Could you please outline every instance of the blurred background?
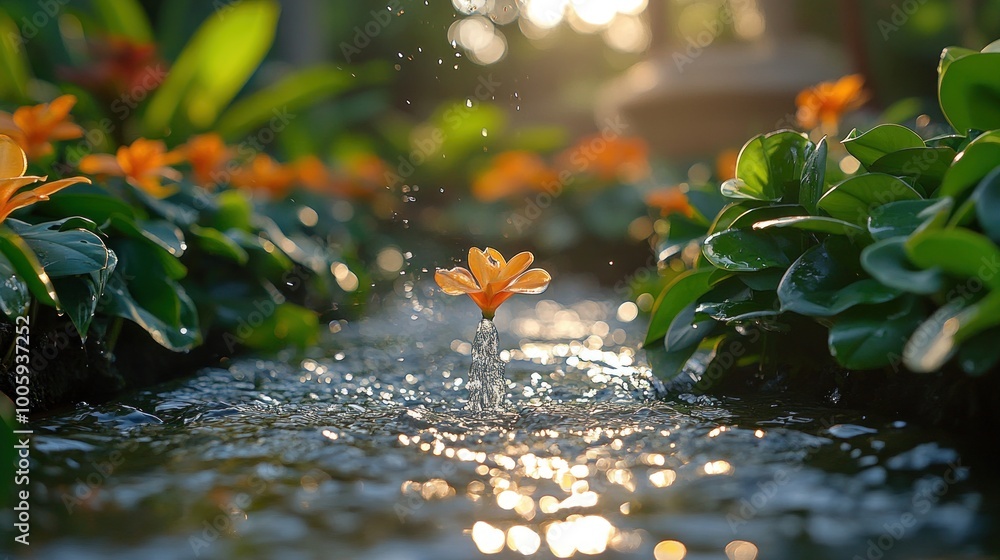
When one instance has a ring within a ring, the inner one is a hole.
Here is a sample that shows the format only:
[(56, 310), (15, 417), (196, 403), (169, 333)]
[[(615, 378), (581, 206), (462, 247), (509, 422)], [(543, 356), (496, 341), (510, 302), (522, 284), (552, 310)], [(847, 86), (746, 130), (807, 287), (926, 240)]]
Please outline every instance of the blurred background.
[(127, 0), (9, 0), (0, 9), (3, 51), (0, 63), (0, 99), (6, 109), (72, 92), (79, 98), (75, 116), (89, 134), (61, 156), (70, 167), (86, 153), (106, 151), (141, 136), (164, 139), (170, 147), (181, 145), (194, 133), (217, 131), (247, 165), (260, 152), (300, 171), (296, 181), (328, 195), (322, 212), (302, 212), (295, 194), (270, 199), (306, 223), (329, 220), (351, 224), (352, 242), (388, 277), (405, 267), (445, 266), (471, 244), (536, 250), (557, 269), (584, 271), (608, 283), (623, 279), (663, 250), (665, 238), (682, 234), (686, 221), (705, 223), (721, 203), (695, 194), (714, 191), (730, 175), (738, 148), (754, 134), (782, 128), (812, 129), (795, 107), (800, 90), (856, 72), (865, 82), (853, 99), (864, 106), (826, 134), (840, 134), (881, 121), (906, 123), (931, 130), (941, 121), (934, 96), (937, 59), (942, 47), (955, 44), (978, 50), (1000, 35), (1000, 0), (392, 0), (385, 2), (298, 0)]

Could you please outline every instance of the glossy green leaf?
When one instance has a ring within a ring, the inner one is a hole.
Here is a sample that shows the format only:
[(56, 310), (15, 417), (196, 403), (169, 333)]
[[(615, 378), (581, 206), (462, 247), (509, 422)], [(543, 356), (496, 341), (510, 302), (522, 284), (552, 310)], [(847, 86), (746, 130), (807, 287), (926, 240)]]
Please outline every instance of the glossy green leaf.
[(236, 190), (228, 190), (220, 193), (217, 198), (218, 207), (212, 218), (211, 225), (221, 231), (236, 229), (250, 231), (253, 227), (253, 206), (242, 191)]
[(865, 230), (856, 224), (834, 218), (822, 216), (791, 216), (756, 223), (753, 227), (754, 230), (766, 230), (772, 228), (789, 228), (822, 233), (845, 235), (852, 237), (865, 234)]
[(939, 370), (955, 353), (959, 345), (980, 333), (1000, 325), (1000, 292), (992, 292), (978, 302), (968, 305), (960, 298), (949, 301), (917, 328), (904, 349), (903, 357), (904, 363), (912, 371), (926, 373)]
[(819, 201), (818, 207), (832, 217), (866, 227), (870, 215), (874, 209), (882, 205), (902, 200), (918, 200), (922, 197), (911, 187), (899, 178), (884, 174), (868, 173), (849, 178), (830, 189)]
[(703, 246), (703, 253), (707, 260), (717, 267), (731, 271), (751, 272), (771, 268), (783, 268), (788, 266), (791, 262), (783, 245), (783, 239), (765, 232), (758, 232), (747, 230), (727, 230), (708, 237)]
[(978, 52), (974, 50), (962, 47), (956, 47), (955, 46), (943, 48), (938, 67), (938, 72), (939, 78), (945, 72), (952, 62), (967, 56), (978, 54)]
[(797, 202), (802, 169), (805, 162), (815, 147), (804, 134), (783, 129), (766, 135), (759, 135), (745, 144), (738, 157), (736, 179), (724, 182), (721, 188), (723, 195), (732, 198), (740, 198), (765, 201), (785, 200), (787, 202)]
[(756, 291), (775, 291), (781, 280), (784, 274), (784, 270), (776, 269), (766, 269), (761, 271), (740, 273), (735, 276), (747, 286)]
[(27, 285), (18, 275), (14, 267), (4, 254), (0, 253), (0, 290), (0, 311), (12, 322), (19, 316), (23, 316), (27, 313), (31, 300), (31, 293)]
[(713, 319), (704, 319), (696, 320), (695, 311), (698, 306), (698, 303), (691, 303), (680, 311), (671, 323), (664, 339), (664, 347), (669, 353), (691, 346), (696, 346), (705, 338), (710, 335), (716, 323)]
[(999, 166), (982, 180), (973, 195), (978, 222), (984, 233), (995, 243), (1000, 244), (1000, 166)]
[(247, 82), (270, 48), (276, 27), (279, 9), (277, 3), (271, 0), (244, 0), (228, 6), (225, 13), (208, 19), (201, 25), (171, 68), (166, 78), (150, 99), (144, 122), (147, 135), (159, 136), (180, 117), (182, 123), (188, 123), (198, 130), (212, 126), (220, 113)]
[(671, 324), (680, 312), (710, 290), (712, 286), (710, 279), (714, 271), (713, 269), (688, 270), (674, 279), (659, 295), (654, 304), (644, 345), (649, 346), (664, 338)]
[(905, 246), (908, 258), (917, 266), (925, 269), (938, 268), (947, 273), (963, 278), (977, 278), (985, 284), (994, 289), (1000, 289), (1000, 248), (985, 236), (965, 229), (941, 229), (924, 231), (913, 236), (907, 241)]
[(963, 151), (958, 154), (942, 180), (939, 192), (940, 196), (950, 196), (956, 198), (974, 187), (991, 171), (1000, 165), (1000, 131), (991, 131), (978, 137), (967, 145)]
[(902, 237), (890, 237), (865, 248), (861, 255), (861, 264), (865, 271), (881, 283), (892, 288), (913, 293), (929, 295), (940, 291), (944, 286), (944, 278), (940, 270), (936, 268), (922, 269), (916, 268), (908, 259), (905, 246), (906, 239)]
[(848, 152), (867, 168), (886, 155), (909, 148), (922, 148), (926, 145), (920, 136), (908, 128), (897, 124), (881, 124), (864, 133), (858, 133), (857, 129), (852, 130), (842, 142)]
[(48, 222), (36, 225), (31, 225), (15, 220), (8, 220), (8, 225), (15, 230), (33, 251), (47, 274), (51, 278), (86, 274), (102, 270), (108, 266), (109, 253), (100, 237), (89, 231), (82, 229), (61, 230), (62, 222)]
[(799, 205), (791, 204), (774, 204), (772, 205), (751, 209), (745, 212), (739, 216), (733, 221), (728, 229), (751, 229), (756, 223), (785, 217), (801, 215), (805, 213), (805, 208)]
[(743, 200), (744, 201), (734, 202), (727, 205), (718, 213), (707, 233), (710, 234), (730, 229), (732, 224), (737, 218), (753, 208), (759, 208), (763, 203), (757, 201)]
[(956, 155), (956, 151), (949, 147), (921, 147), (900, 150), (886, 155), (880, 158), (869, 167), (869, 171), (910, 178), (922, 191), (922, 195), (927, 195), (937, 189)]
[(117, 265), (117, 257), (113, 251), (108, 251), (108, 262), (106, 267), (102, 270), (79, 276), (53, 278), (53, 283), (59, 296), (60, 310), (64, 312), (73, 324), (82, 340), (86, 341), (89, 328), (102, 297), (107, 283)]
[(888, 203), (879, 207), (872, 211), (867, 226), (869, 232), (876, 241), (897, 237), (906, 237), (921, 229), (941, 226), (946, 222), (953, 203), (951, 198), (942, 198), (927, 200), (911, 200)]
[(58, 300), (55, 289), (49, 277), (33, 251), (21, 237), (7, 227), (0, 225), (0, 253), (5, 256), (21, 280), (25, 282), (32, 294), (40, 303), (54, 307), (58, 307)]
[(788, 268), (777, 290), (783, 310), (811, 316), (823, 317), (836, 315), (856, 305), (885, 303), (899, 296), (901, 291), (886, 286), (873, 279), (863, 277), (859, 266), (857, 250), (845, 239), (840, 237), (831, 237), (822, 243), (807, 250)]
[(895, 364), (902, 355), (904, 347), (913, 332), (926, 317), (914, 297), (908, 297), (880, 305), (858, 306), (848, 310), (835, 318), (829, 331), (828, 344), (832, 356), (845, 368), (859, 370), (866, 370), (886, 367)]
[(714, 302), (699, 304), (696, 310), (698, 314), (706, 315), (717, 321), (728, 322), (738, 322), (767, 317), (773, 317), (780, 314), (780, 303), (773, 292), (766, 293), (754, 292), (750, 298), (739, 300), (728, 300), (720, 302)]
[[(110, 228), (128, 238), (139, 241), (149, 247), (148, 254), (157, 258), (167, 274), (173, 279), (183, 278), (187, 273), (187, 269), (176, 256), (171, 253), (170, 241), (166, 241), (153, 233), (146, 230), (134, 221), (126, 216), (116, 214), (111, 217), (109, 221)], [(169, 237), (164, 233), (164, 237)]]
[(0, 44), (0, 96), (6, 100), (23, 102), (28, 103), (31, 99), (28, 93), (28, 85), (31, 78), (29, 70), (30, 66), (27, 55), (27, 49), (23, 48), (22, 41), (23, 37), (20, 25), (11, 18), (4, 12), (0, 10), (0, 34), (4, 39)]
[(938, 94), (942, 112), (956, 130), (963, 131), (968, 129), (991, 130), (1000, 128), (1000, 53), (993, 52), (968, 55), (951, 61), (946, 65), (942, 63), (938, 86)]
[(646, 356), (652, 371), (657, 377), (664, 381), (670, 381), (674, 379), (683, 372), (685, 366), (697, 350), (698, 346), (694, 345), (683, 348), (674, 352), (669, 352), (661, 345), (653, 345), (646, 349)]
[(828, 151), (827, 139), (825, 135), (816, 146), (815, 150), (809, 155), (805, 162), (800, 182), (799, 203), (806, 209), (809, 214), (816, 215), (818, 202), (825, 191), (825, 180)]

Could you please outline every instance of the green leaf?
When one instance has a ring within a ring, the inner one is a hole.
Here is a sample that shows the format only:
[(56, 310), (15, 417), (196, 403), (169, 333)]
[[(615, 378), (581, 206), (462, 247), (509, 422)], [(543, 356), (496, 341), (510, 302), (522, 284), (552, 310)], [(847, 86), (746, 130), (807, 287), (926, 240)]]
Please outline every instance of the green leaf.
[(810, 214), (815, 215), (817, 211), (817, 205), (819, 200), (825, 192), (825, 180), (828, 149), (827, 140), (825, 135), (817, 145), (815, 150), (808, 157), (805, 162), (800, 183), (799, 202)]
[(718, 213), (707, 233), (711, 234), (730, 229), (735, 220), (740, 216), (752, 209), (761, 207), (761, 202), (745, 200), (744, 201), (734, 202), (727, 205)]
[(654, 374), (663, 381), (669, 381), (674, 379), (683, 371), (685, 366), (697, 350), (698, 346), (694, 345), (683, 348), (674, 352), (669, 352), (661, 345), (654, 345), (646, 348), (646, 355)]
[(120, 233), (125, 237), (138, 241), (150, 248), (145, 252), (158, 259), (166, 274), (173, 279), (183, 278), (187, 273), (187, 269), (172, 252), (171, 244), (175, 242), (169, 239), (170, 233), (168, 228), (161, 227), (164, 231), (159, 232), (168, 239), (165, 240), (142, 227), (130, 218), (118, 214), (111, 216), (109, 223), (112, 230)]
[(895, 124), (881, 124), (859, 135), (857, 129), (853, 129), (842, 142), (848, 152), (860, 162), (867, 169), (878, 160), (888, 154), (909, 148), (922, 148), (926, 145), (919, 135), (906, 127)]
[(685, 271), (676, 277), (659, 295), (654, 305), (644, 345), (648, 347), (664, 338), (671, 324), (680, 312), (710, 290), (713, 285), (709, 282), (715, 269), (702, 269)]
[(740, 273), (736, 275), (739, 280), (752, 289), (758, 291), (775, 291), (780, 282), (784, 274), (784, 270), (774, 269), (768, 269), (757, 272)]
[(965, 229), (957, 228), (924, 231), (913, 236), (906, 243), (905, 248), (910, 261), (920, 268), (928, 269), (936, 267), (947, 273), (963, 278), (978, 278), (993, 289), (1000, 289), (1000, 248), (985, 236)]
[(881, 368), (893, 365), (902, 355), (905, 344), (913, 332), (926, 317), (912, 296), (885, 304), (868, 306), (858, 306), (846, 311), (835, 318), (829, 332), (828, 345), (832, 356), (845, 368), (857, 370), (865, 370)]
[(236, 102), (220, 116), (216, 129), (221, 135), (232, 140), (244, 137), (255, 129), (271, 122), (281, 123), (282, 119), (289, 118), (290, 114), (312, 106), (322, 99), (371, 83), (384, 80), (387, 76), (384, 66), (370, 64), (359, 67), (341, 68), (334, 65), (322, 65), (295, 71), (285, 76), (281, 80), (255, 92)]
[(76, 276), (53, 278), (53, 283), (59, 296), (60, 308), (70, 319), (82, 340), (86, 340), (89, 327), (102, 297), (107, 283), (117, 265), (117, 257), (113, 251), (108, 251), (108, 264), (104, 269), (81, 276)]
[(927, 200), (911, 200), (888, 203), (873, 210), (868, 221), (868, 231), (876, 241), (897, 237), (907, 237), (919, 230), (941, 226), (947, 221), (953, 202), (950, 198)]
[(858, 263), (858, 254), (848, 241), (840, 237), (830, 237), (822, 243), (807, 250), (788, 269), (778, 287), (777, 293), (780, 299), (783, 310), (810, 316), (823, 317), (836, 315), (856, 305), (885, 303), (899, 296), (901, 291), (883, 285), (877, 281), (863, 276)]
[(956, 130), (963, 131), (970, 129), (991, 130), (1000, 128), (1000, 53), (994, 52), (967, 55), (951, 61), (946, 66), (942, 58), (938, 87), (938, 96), (942, 111), (947, 119)]
[(221, 256), (233, 261), (241, 265), (246, 263), (249, 257), (248, 253), (234, 241), (220, 231), (214, 228), (191, 225), (189, 232), (195, 245), (209, 254)]
[(58, 307), (58, 298), (53, 284), (33, 251), (23, 239), (7, 227), (0, 225), (0, 253), (5, 256), (21, 280), (25, 282), (32, 294), (40, 303), (54, 307)]
[(959, 345), (976, 335), (1000, 324), (1000, 292), (992, 292), (978, 302), (967, 306), (962, 298), (957, 298), (948, 302), (917, 328), (906, 345), (903, 355), (904, 364), (913, 371), (923, 373), (933, 372), (941, 368), (955, 353)]
[(787, 130), (783, 130), (764, 135), (756, 136), (744, 145), (738, 157), (736, 178), (725, 182), (721, 188), (723, 195), (732, 198), (742, 198), (755, 200), (797, 202), (799, 187), (803, 165), (815, 147), (804, 134)]
[(29, 70), (30, 66), (27, 56), (27, 49), (23, 48), (23, 36), (18, 24), (4, 12), (0, 10), (0, 37), (4, 38), (0, 43), (0, 97), (8, 101), (27, 102), (31, 99), (28, 94), (28, 83), (31, 78)]
[(159, 136), (179, 119), (197, 129), (205, 129), (211, 126), (261, 63), (272, 44), (279, 11), (277, 3), (271, 0), (244, 0), (229, 6), (203, 23), (177, 59), (166, 78), (150, 100), (145, 116), (145, 129), (148, 135)]
[(939, 193), (942, 196), (949, 196), (956, 198), (974, 187), (991, 171), (1000, 165), (1000, 131), (992, 131), (981, 135), (967, 145), (955, 158), (942, 180)]
[(922, 187), (924, 195), (929, 194), (937, 188), (948, 170), (956, 154), (955, 150), (949, 147), (922, 147), (904, 149), (886, 155), (880, 158), (869, 167), (869, 171), (911, 178), (917, 185)]
[(887, 174), (868, 173), (849, 178), (830, 189), (819, 201), (818, 207), (832, 217), (863, 226), (867, 225), (869, 216), (875, 208), (888, 203), (903, 200), (918, 200), (922, 198), (915, 190), (899, 178)]
[(26, 315), (31, 301), (31, 293), (27, 285), (18, 275), (13, 265), (4, 255), (0, 253), (0, 278), (4, 279), (0, 283), (0, 311), (13, 322), (16, 317)]
[(780, 312), (780, 305), (774, 293), (768, 293), (754, 292), (748, 299), (740, 300), (728, 300), (720, 302), (710, 302), (699, 304), (695, 312), (709, 316), (716, 321), (729, 322), (738, 322), (761, 318), (778, 316)]
[(855, 224), (834, 218), (819, 216), (791, 216), (756, 223), (753, 227), (754, 230), (766, 230), (770, 228), (790, 228), (808, 231), (841, 235), (852, 237), (865, 233), (864, 229)]
[(939, 78), (945, 72), (952, 62), (970, 55), (978, 54), (977, 51), (971, 49), (955, 46), (943, 48), (938, 67), (938, 72)]
[(697, 303), (691, 303), (680, 311), (671, 323), (664, 339), (664, 347), (669, 353), (692, 346), (696, 346), (711, 333), (716, 322), (711, 319), (695, 320), (695, 313)]
[(927, 295), (936, 293), (944, 287), (944, 277), (938, 268), (918, 269), (911, 264), (907, 256), (905, 245), (906, 239), (902, 237), (890, 237), (865, 248), (861, 255), (861, 264), (867, 273), (886, 286), (913, 293)]
[(982, 180), (973, 195), (975, 202), (976, 212), (979, 224), (985, 234), (995, 243), (1000, 244), (1000, 166)]
[(112, 35), (126, 37), (140, 43), (152, 43), (153, 39), (149, 21), (142, 6), (135, 0), (92, 0), (92, 4), (104, 27), (104, 31)]
[(752, 272), (770, 268), (786, 268), (791, 262), (788, 253), (789, 244), (787, 239), (765, 232), (733, 229), (714, 234), (706, 239), (703, 248), (703, 253), (708, 261), (717, 267), (731, 271)]
[(250, 231), (253, 227), (253, 205), (241, 191), (235, 190), (228, 190), (220, 193), (217, 198), (218, 208), (212, 219), (212, 226), (221, 231), (235, 229)]
[(791, 204), (776, 204), (748, 210), (735, 219), (727, 229), (751, 229), (753, 225), (759, 222), (772, 220), (789, 216), (797, 216), (805, 213), (805, 208), (799, 205)]
[(47, 275), (51, 278), (86, 274), (103, 270), (108, 266), (109, 252), (99, 236), (83, 229), (61, 230), (62, 222), (48, 222), (36, 225), (31, 225), (15, 220), (8, 220), (8, 224), (27, 244), (35, 254)]

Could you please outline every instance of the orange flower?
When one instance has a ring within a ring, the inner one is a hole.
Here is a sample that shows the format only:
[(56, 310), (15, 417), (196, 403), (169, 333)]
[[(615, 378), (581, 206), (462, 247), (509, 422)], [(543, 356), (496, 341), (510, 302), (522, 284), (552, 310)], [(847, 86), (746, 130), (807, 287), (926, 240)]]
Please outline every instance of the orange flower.
[(608, 138), (601, 134), (596, 134), (580, 139), (577, 144), (565, 151), (559, 158), (563, 169), (573, 172), (592, 174), (602, 181), (620, 180), (632, 183), (650, 176), (648, 145), (642, 138), (616, 136)]
[(160, 85), (165, 77), (166, 69), (161, 59), (157, 56), (155, 44), (137, 42), (130, 38), (119, 36), (111, 36), (88, 43), (92, 62), (81, 68), (65, 69), (61, 71), (62, 76), (90, 90), (109, 97), (127, 93), (134, 95), (138, 90), (148, 93)]
[(693, 216), (693, 209), (689, 203), (688, 198), (684, 192), (677, 186), (672, 186), (655, 190), (646, 194), (645, 199), (647, 205), (655, 208), (659, 208), (663, 216), (673, 213), (677, 213), (689, 217)]
[(530, 252), (518, 253), (508, 263), (499, 252), (491, 248), (483, 250), (474, 247), (469, 250), (468, 260), (470, 271), (460, 266), (449, 270), (439, 269), (435, 270), (435, 280), (445, 294), (452, 295), (468, 294), (482, 311), (483, 317), (492, 320), (499, 305), (516, 293), (537, 294), (544, 292), (551, 280), (550, 274), (545, 270), (538, 268), (527, 270), (534, 258)]
[(10, 136), (24, 148), (28, 157), (33, 159), (49, 155), (53, 150), (51, 140), (67, 140), (81, 137), (84, 132), (80, 126), (70, 121), (70, 111), (77, 101), (74, 95), (63, 95), (49, 103), (20, 107), (12, 114), (0, 111), (0, 133)]
[(482, 202), (491, 202), (529, 190), (540, 189), (547, 184), (557, 180), (557, 176), (538, 155), (527, 151), (507, 151), (499, 154), (493, 158), (491, 166), (474, 179), (472, 187), (472, 194)]
[(175, 151), (168, 152), (162, 141), (138, 138), (129, 146), (120, 146), (115, 155), (105, 154), (94, 154), (86, 156), (80, 161), (79, 168), (82, 172), (90, 174), (118, 176), (124, 177), (129, 183), (155, 197), (164, 198), (177, 190), (173, 187), (164, 186), (160, 180), (164, 178), (176, 181), (181, 179), (181, 174), (170, 166), (183, 160), (183, 155)]
[(249, 164), (242, 167), (232, 176), (232, 184), (240, 188), (264, 192), (274, 199), (283, 198), (299, 176), (296, 169), (279, 163), (266, 154), (257, 154)]
[(191, 137), (187, 143), (176, 150), (191, 164), (193, 176), (200, 186), (207, 188), (216, 186), (218, 177), (222, 176), (224, 169), (234, 156), (234, 151), (226, 145), (221, 136), (215, 133), (207, 133)]
[(859, 73), (841, 77), (837, 82), (824, 82), (800, 92), (796, 99), (798, 123), (803, 129), (812, 129), (820, 125), (830, 128), (835, 128), (843, 114), (855, 110), (864, 104), (870, 98), (864, 90), (864, 79)]
[(50, 195), (68, 186), (79, 183), (91, 183), (86, 177), (73, 177), (42, 184), (20, 193), (16, 192), (23, 187), (41, 181), (45, 181), (48, 177), (40, 176), (24, 176), (27, 166), (27, 158), (25, 153), (17, 143), (8, 136), (0, 135), (0, 222), (6, 219), (10, 213), (18, 209), (40, 201), (48, 200)]
[(307, 187), (317, 192), (352, 199), (370, 199), (378, 193), (380, 187), (384, 185), (386, 168), (384, 162), (379, 158), (371, 154), (360, 154), (348, 158), (345, 167), (346, 175), (338, 174), (330, 170), (320, 159), (313, 155), (309, 155), (297, 160), (294, 164), (299, 180)]
[(724, 181), (736, 177), (736, 168), (739, 154), (739, 150), (735, 149), (723, 150), (717, 157), (715, 162), (716, 168), (716, 178), (720, 181)]

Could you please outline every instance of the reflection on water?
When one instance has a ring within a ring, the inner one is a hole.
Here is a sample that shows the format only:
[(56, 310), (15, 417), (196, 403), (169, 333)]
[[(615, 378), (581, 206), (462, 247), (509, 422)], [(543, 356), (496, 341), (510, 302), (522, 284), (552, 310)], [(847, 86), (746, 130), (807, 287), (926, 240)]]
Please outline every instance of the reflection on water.
[(510, 300), (495, 318), (507, 366), (509, 409), (498, 413), (467, 412), (466, 375), (477, 318), (467, 301), (437, 301), (411, 284), (397, 300), (370, 319), (338, 325), (321, 349), (284, 361), (242, 360), (186, 380), (97, 407), (84, 405), (36, 424), (32, 553), (38, 558), (279, 558), (466, 559), (488, 554), (500, 557), (689, 559), (914, 558), (983, 558), (996, 549), (989, 530), (998, 501), (991, 472), (980, 473), (945, 434), (834, 409), (806, 408), (768, 398), (722, 400), (685, 394), (657, 400), (659, 388), (637, 348), (644, 327), (632, 312), (581, 287), (554, 286), (549, 300)]

